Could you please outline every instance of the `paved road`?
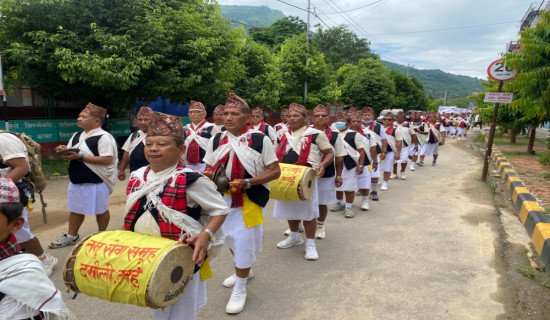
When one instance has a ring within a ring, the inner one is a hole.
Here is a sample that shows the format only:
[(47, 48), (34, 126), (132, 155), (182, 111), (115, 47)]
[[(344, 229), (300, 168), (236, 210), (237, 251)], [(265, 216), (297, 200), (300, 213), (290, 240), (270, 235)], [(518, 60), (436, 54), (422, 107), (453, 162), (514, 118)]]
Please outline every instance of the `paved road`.
[[(272, 218), (272, 202), (268, 205), (264, 230), (264, 246), (254, 268), (255, 278), (248, 282), (248, 303), (238, 319), (494, 319), (504, 314), (504, 304), (495, 297), (507, 296), (499, 286), (493, 243), (497, 237), (497, 223), (493, 200), (488, 188), (479, 178), (482, 161), (455, 145), (464, 141), (448, 141), (448, 145), (440, 149), (440, 159), (436, 167), (428, 166), (409, 173), (406, 181), (391, 181), (389, 191), (381, 192), (381, 202), (371, 202), (371, 211), (358, 213), (354, 219), (345, 219), (342, 213), (331, 213), (327, 221), (327, 239), (316, 241), (320, 258), (316, 261), (305, 261), (303, 247), (279, 249), (274, 245), (282, 239), (286, 223)], [(74, 300), (69, 300), (72, 295), (65, 294), (68, 305), (80, 319), (152, 319), (148, 309), (110, 303), (80, 295)], [(233, 272), (230, 256), (226, 249), (212, 262), (214, 278), (208, 281), (208, 305), (198, 313), (198, 319), (230, 319), (236, 317), (225, 314), (225, 306), (231, 290), (220, 285), (224, 278)], [(45, 227), (37, 215), (31, 219), (32, 226), (45, 245), (66, 228), (66, 214), (63, 209), (66, 180), (60, 179), (51, 183), (48, 190), (50, 226)], [(112, 220), (110, 230), (121, 227), (121, 211), (124, 200), (123, 183), (119, 183), (111, 201)], [(82, 234), (95, 231), (95, 222), (89, 218), (83, 226)], [(59, 289), (64, 287), (59, 266), (52, 277)], [(61, 259), (68, 253), (69, 247), (50, 251)]]

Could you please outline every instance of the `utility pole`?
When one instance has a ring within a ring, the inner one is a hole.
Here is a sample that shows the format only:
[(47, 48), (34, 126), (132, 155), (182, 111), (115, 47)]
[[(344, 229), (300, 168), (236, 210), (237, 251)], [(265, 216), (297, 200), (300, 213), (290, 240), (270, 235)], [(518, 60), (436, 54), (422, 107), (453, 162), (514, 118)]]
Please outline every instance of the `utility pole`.
[(447, 90), (445, 90), (444, 97), (444, 103), (446, 103)]
[[(308, 64), (309, 49), (309, 45), (310, 19), (310, 8), (311, 2), (312, 1), (308, 0), (307, 18), (306, 35), (306, 69)], [(307, 99), (308, 88), (307, 75), (306, 78), (304, 88), (304, 103), (305, 103)]]

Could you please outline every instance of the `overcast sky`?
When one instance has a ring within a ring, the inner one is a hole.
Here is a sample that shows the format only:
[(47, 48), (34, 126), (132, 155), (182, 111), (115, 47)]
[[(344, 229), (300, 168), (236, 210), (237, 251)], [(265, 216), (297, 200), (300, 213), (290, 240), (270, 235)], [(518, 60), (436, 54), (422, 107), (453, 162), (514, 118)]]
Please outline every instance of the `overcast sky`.
[[(371, 49), (380, 54), (382, 59), (401, 64), (413, 66), (418, 69), (440, 69), (446, 72), (471, 76), (486, 79), (486, 71), (489, 64), (500, 57), (500, 53), (505, 52), (507, 42), (517, 40), (520, 22), (530, 6), (539, 7), (542, 1), (499, 0), (311, 0), (312, 12), (314, 7), (318, 17), (310, 16), (311, 26), (318, 24), (325, 28), (345, 23), (357, 35), (368, 39), (371, 43)], [(218, 0), (219, 4), (228, 5), (265, 5), (281, 11), (286, 15), (298, 16), (307, 22), (307, 12), (300, 9), (307, 9), (308, 0), (281, 0), (289, 4), (276, 0)]]

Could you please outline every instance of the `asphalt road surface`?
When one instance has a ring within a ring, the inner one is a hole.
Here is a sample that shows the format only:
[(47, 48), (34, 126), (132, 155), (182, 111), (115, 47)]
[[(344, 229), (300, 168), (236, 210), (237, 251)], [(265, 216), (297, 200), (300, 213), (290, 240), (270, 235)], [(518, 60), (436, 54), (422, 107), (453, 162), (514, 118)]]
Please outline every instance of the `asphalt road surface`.
[[(494, 245), (498, 235), (496, 213), (490, 189), (479, 179), (482, 165), (482, 160), (456, 146), (462, 141), (447, 140), (448, 144), (441, 148), (437, 166), (432, 167), (430, 158), (426, 158), (426, 166), (409, 173), (406, 181), (391, 180), (388, 191), (379, 191), (380, 201), (370, 201), (370, 211), (364, 212), (359, 211), (360, 200), (356, 198), (356, 218), (346, 219), (342, 212), (329, 214), (326, 224), (327, 238), (316, 242), (320, 259), (316, 261), (305, 261), (303, 245), (287, 249), (278, 249), (275, 244), (284, 238), (283, 232), (287, 227), (286, 222), (272, 218), (272, 201), (267, 205), (263, 241), (263, 252), (258, 255), (254, 271), (255, 277), (247, 283), (248, 298), (244, 311), (236, 316), (227, 315), (224, 309), (232, 290), (222, 287), (222, 281), (234, 272), (229, 251), (224, 248), (219, 256), (211, 263), (214, 275), (208, 282), (208, 304), (198, 312), (197, 319), (487, 319), (495, 319), (504, 316), (506, 288), (499, 287)], [(35, 203), (35, 210), (31, 215), (31, 227), (45, 246), (66, 231), (68, 214), (65, 210), (67, 178), (52, 180), (45, 192), (49, 221), (48, 225), (42, 224), (39, 205)], [(150, 309), (112, 303), (80, 294), (72, 301), (73, 293), (62, 293), (67, 304), (79, 319), (152, 319)], [(122, 225), (122, 210), (125, 199), (125, 183), (118, 182), (110, 199), (111, 222), (109, 229), (120, 229)], [(81, 237), (97, 231), (94, 219), (88, 217), (81, 230)], [(50, 278), (64, 292), (61, 261)], [(48, 251), (63, 261), (70, 250), (68, 247)]]

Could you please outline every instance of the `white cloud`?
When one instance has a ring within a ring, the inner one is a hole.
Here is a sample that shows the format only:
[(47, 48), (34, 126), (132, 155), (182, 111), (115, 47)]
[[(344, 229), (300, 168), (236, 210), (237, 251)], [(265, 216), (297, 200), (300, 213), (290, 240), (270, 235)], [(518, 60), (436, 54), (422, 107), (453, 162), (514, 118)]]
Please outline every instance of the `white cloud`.
[[(361, 7), (377, 0), (311, 0), (312, 6), (316, 8), (320, 18), (330, 27), (340, 24), (350, 25), (350, 29), (358, 35), (372, 40), (371, 48), (381, 55), (382, 59), (402, 64), (409, 64), (421, 69), (440, 69), (446, 72), (486, 78), (486, 70), (489, 64), (500, 57), (500, 53), (504, 52), (509, 41), (517, 40), (520, 21), (529, 7), (531, 1), (502, 0), (384, 0), (365, 8), (349, 12), (347, 16), (351, 17), (351, 23), (338, 14), (334, 14), (336, 6), (345, 11)], [(219, 0), (219, 4), (254, 5), (266, 5), (274, 9), (280, 10), (287, 15), (299, 16), (306, 22), (307, 14), (303, 11), (275, 0)], [(297, 7), (307, 8), (307, 0), (283, 0)], [(312, 26), (321, 21), (311, 17)], [(417, 31), (451, 29), (447, 30), (423, 32)]]

